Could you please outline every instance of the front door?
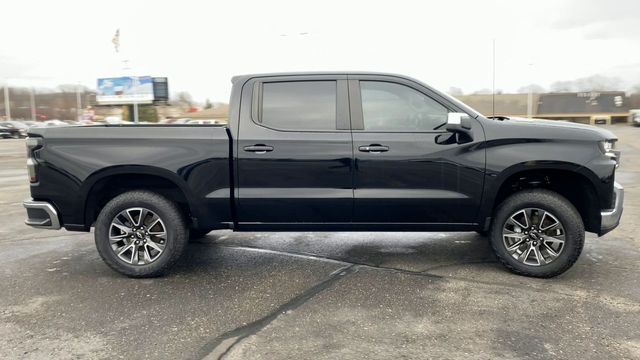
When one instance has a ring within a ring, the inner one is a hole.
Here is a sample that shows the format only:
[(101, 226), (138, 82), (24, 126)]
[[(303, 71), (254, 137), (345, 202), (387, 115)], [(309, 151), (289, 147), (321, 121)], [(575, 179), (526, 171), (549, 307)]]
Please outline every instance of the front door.
[(353, 205), (352, 172), (353, 168), (352, 143), (349, 122), (347, 85), (346, 76), (322, 76), (294, 76), (258, 78), (244, 85), (237, 149), (238, 220), (245, 225), (313, 223), (324, 224), (351, 222)]
[(449, 136), (443, 129), (449, 112), (458, 112), (454, 104), (412, 81), (380, 76), (349, 77), (349, 90), (351, 101), (351, 118), (353, 125), (353, 148), (355, 160), (354, 187), (354, 222), (437, 224), (468, 223), (476, 222), (482, 194), (484, 167), (484, 150), (478, 144), (484, 141), (484, 134), (480, 124), (473, 120), (473, 141), (465, 144), (440, 144), (435, 141), (438, 135)]

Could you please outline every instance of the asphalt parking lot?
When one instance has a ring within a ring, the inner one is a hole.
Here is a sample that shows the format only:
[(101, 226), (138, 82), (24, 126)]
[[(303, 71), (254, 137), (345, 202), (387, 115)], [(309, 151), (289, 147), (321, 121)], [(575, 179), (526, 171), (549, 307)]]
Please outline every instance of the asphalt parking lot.
[(597, 359), (640, 359), (640, 241), (638, 216), (640, 169), (640, 128), (613, 126), (609, 128), (619, 136), (623, 159), (617, 177), (626, 189), (625, 210), (620, 227), (600, 239), (589, 233), (583, 254), (575, 266), (562, 276), (547, 281), (508, 274), (496, 261), (486, 240), (474, 233), (256, 233), (212, 232), (204, 239), (190, 245), (179, 266), (165, 278), (131, 280), (108, 269), (95, 251), (92, 234), (31, 229), (23, 224), (24, 212), (20, 202), (28, 196), (24, 140), (0, 140), (0, 359), (39, 358), (270, 359), (387, 359), (391, 358), (494, 359), (532, 358)]

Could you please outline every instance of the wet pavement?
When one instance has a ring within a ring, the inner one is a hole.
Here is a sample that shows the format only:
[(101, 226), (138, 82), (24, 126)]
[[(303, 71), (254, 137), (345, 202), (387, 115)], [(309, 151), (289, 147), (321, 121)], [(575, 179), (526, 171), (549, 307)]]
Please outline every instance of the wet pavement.
[(614, 125), (611, 129), (620, 137), (623, 162), (617, 179), (626, 187), (625, 213), (620, 227), (600, 239), (589, 233), (583, 254), (573, 268), (558, 278), (543, 280), (508, 274), (496, 261), (486, 240), (474, 233), (250, 233), (214, 232), (189, 246), (183, 259), (171, 274), (162, 278), (137, 280), (115, 274), (101, 261), (94, 247), (92, 234), (30, 229), (23, 225), (22, 199), (28, 197), (23, 140), (0, 140), (0, 358), (51, 358), (258, 359), (311, 358), (327, 359), (450, 358), (510, 359), (514, 358), (621, 359), (640, 359), (640, 240), (638, 223), (640, 190), (636, 184), (640, 170), (640, 143), (634, 142), (640, 128)]

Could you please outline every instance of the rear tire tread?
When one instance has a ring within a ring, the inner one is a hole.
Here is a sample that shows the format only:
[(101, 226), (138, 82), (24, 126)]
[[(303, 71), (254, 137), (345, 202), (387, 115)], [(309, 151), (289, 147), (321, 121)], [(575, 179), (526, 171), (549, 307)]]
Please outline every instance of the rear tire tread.
[[(188, 238), (188, 231), (183, 214), (175, 203), (156, 193), (144, 190), (135, 190), (126, 192), (115, 197), (104, 206), (97, 218), (95, 228), (95, 241), (98, 252), (105, 263), (114, 270), (129, 277), (137, 278), (154, 277), (162, 275), (178, 261), (184, 251)], [(113, 217), (125, 207), (138, 206), (149, 207), (161, 216), (167, 227), (167, 246), (162, 256), (151, 264), (140, 266), (125, 264), (117, 258), (110, 248), (108, 231)]]

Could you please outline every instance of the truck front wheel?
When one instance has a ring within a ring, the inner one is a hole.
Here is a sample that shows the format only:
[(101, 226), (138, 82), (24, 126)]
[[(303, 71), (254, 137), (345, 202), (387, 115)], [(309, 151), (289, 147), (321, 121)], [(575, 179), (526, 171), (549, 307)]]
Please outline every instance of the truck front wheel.
[(101, 211), (97, 219), (95, 227), (95, 241), (98, 252), (107, 265), (116, 271), (130, 277), (151, 277), (161, 275), (176, 262), (181, 255), (188, 240), (188, 228), (185, 223), (183, 215), (175, 203), (156, 193), (148, 191), (130, 191), (117, 196), (107, 203)]
[(576, 262), (583, 248), (585, 232), (583, 222), (577, 210), (568, 200), (557, 193), (542, 189), (532, 189), (516, 193), (507, 198), (498, 208), (491, 228), (490, 241), (495, 253), (502, 264), (514, 273), (527, 276), (546, 278), (557, 276), (565, 272)]

